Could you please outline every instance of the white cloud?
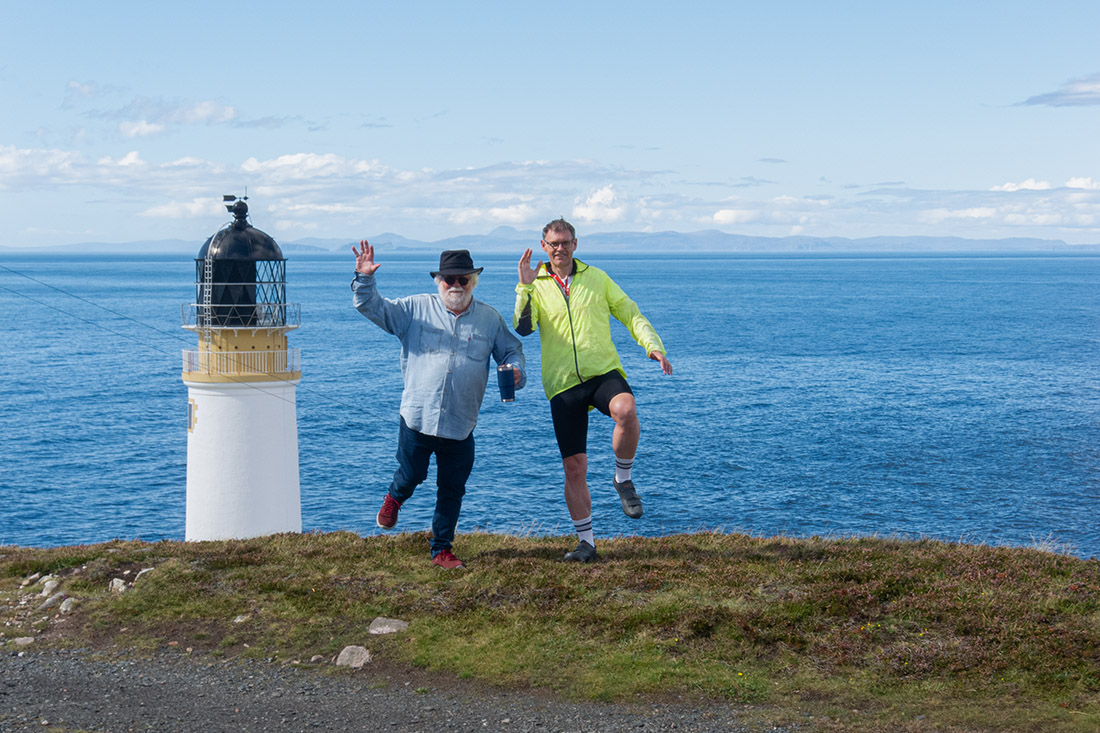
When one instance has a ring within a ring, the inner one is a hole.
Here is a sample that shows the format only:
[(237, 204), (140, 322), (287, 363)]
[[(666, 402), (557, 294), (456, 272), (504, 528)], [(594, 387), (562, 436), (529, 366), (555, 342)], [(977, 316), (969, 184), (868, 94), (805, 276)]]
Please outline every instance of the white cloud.
[(154, 206), (140, 212), (141, 216), (154, 218), (177, 219), (194, 219), (202, 217), (224, 214), (225, 210), (220, 197), (200, 197), (188, 202), (178, 202), (174, 201)]
[[(327, 204), (301, 203), (299, 204), (289, 204), (280, 206), (278, 210), (285, 214), (290, 214), (306, 216), (311, 216), (355, 213), (362, 210), (361, 206), (354, 204)], [(274, 210), (274, 207), (269, 207), (269, 210)]]
[[(832, 197), (809, 197), (781, 187), (779, 196), (706, 197), (711, 188), (696, 187), (697, 195), (677, 189), (681, 181), (662, 179), (662, 172), (627, 171), (584, 160), (501, 162), (485, 166), (458, 166), (448, 169), (392, 168), (377, 160), (308, 151), (228, 163), (199, 158), (184, 148), (163, 163), (144, 149), (94, 159), (75, 152), (47, 148), (26, 149), (0, 145), (0, 189), (7, 191), (44, 191), (51, 194), (74, 188), (84, 200), (115, 200), (119, 221), (141, 216), (162, 221), (161, 231), (200, 221), (199, 230), (226, 220), (218, 199), (223, 192), (250, 193), (255, 224), (288, 233), (312, 231), (327, 237), (355, 237), (385, 230), (423, 239), (488, 231), (500, 224), (534, 229), (561, 213), (590, 229), (593, 223), (625, 231), (720, 228), (750, 235), (781, 236), (798, 232), (819, 236), (871, 236), (883, 234), (984, 237), (1032, 236), (1080, 242), (1100, 242), (1100, 182), (1088, 177), (1072, 178), (1060, 187), (1034, 179), (997, 186), (997, 190), (923, 190), (903, 188), (876, 191), (838, 192)], [(26, 226), (10, 227), (24, 233)]]
[(622, 220), (626, 212), (625, 206), (619, 205), (618, 196), (610, 184), (589, 195), (583, 202), (579, 198), (575, 201), (572, 213), (572, 217), (588, 222), (597, 222), (612, 223)]
[(760, 217), (759, 211), (743, 209), (721, 209), (712, 215), (713, 222), (721, 226), (725, 226), (748, 223), (756, 220)]
[(1095, 181), (1090, 177), (1075, 177), (1068, 180), (1065, 185), (1069, 188), (1095, 190), (1100, 190), (1100, 181)]
[(1065, 223), (1065, 218), (1059, 213), (1027, 212), (1029, 213), (1009, 213), (1004, 216), (1005, 223), (1017, 226), (1058, 226)]
[(492, 207), (488, 210), (488, 214), (491, 221), (502, 224), (512, 224), (510, 225), (522, 224), (531, 220), (537, 212), (529, 205), (525, 204), (517, 204), (505, 207)]
[(114, 160), (107, 155), (97, 160), (97, 163), (104, 168), (124, 168), (141, 167), (146, 166), (145, 162), (141, 160), (139, 153), (136, 151), (131, 151), (120, 159)]
[(514, 202), (530, 202), (534, 200), (534, 196), (523, 194), (517, 194), (512, 192), (502, 191), (489, 191), (483, 194), (486, 201), (495, 204), (506, 205), (510, 205)]
[(77, 153), (52, 149), (19, 149), (14, 146), (0, 146), (0, 188), (31, 187), (46, 183), (60, 183), (76, 175), (75, 171), (82, 163), (83, 157)]
[(107, 98), (124, 91), (118, 86), (93, 82), (80, 82), (76, 80), (70, 80), (65, 86), (62, 107), (69, 110), (92, 100)]
[(1033, 177), (1019, 183), (1007, 182), (999, 186), (994, 186), (989, 190), (1001, 192), (1012, 192), (1024, 190), (1047, 190), (1053, 187), (1048, 181), (1036, 181)]
[(787, 195), (782, 195), (773, 198), (771, 201), (776, 204), (781, 206), (788, 207), (798, 204), (805, 199), (800, 199)]
[(71, 79), (66, 86), (66, 93), (71, 95), (89, 99), (95, 96), (96, 92), (96, 85), (91, 83), (81, 83)]
[(451, 210), (446, 212), (446, 218), (449, 222), (459, 225), (484, 225), (491, 226), (510, 225), (514, 226), (528, 224), (532, 221), (538, 212), (528, 204), (516, 204), (511, 206), (501, 207), (475, 208), (467, 208)]
[(171, 115), (170, 119), (186, 124), (216, 124), (228, 122), (234, 120), (239, 115), (234, 107), (211, 101), (199, 101), (188, 107), (180, 108)]
[(1065, 83), (1056, 91), (1031, 97), (1019, 104), (1026, 105), (1071, 106), (1100, 105), (1100, 73), (1070, 80)]
[(726, 227), (751, 225), (759, 227), (768, 227), (768, 234), (784, 234), (777, 227), (796, 227), (801, 233), (807, 226), (819, 224), (824, 221), (821, 217), (835, 203), (831, 197), (798, 197), (787, 195), (779, 195), (766, 200), (758, 200), (742, 197), (728, 197), (722, 203), (727, 204), (713, 212), (696, 219), (699, 223), (712, 226), (716, 225)]
[(461, 209), (451, 211), (446, 213), (446, 219), (450, 222), (457, 225), (463, 226), (475, 224), (483, 222), (484, 216), (483, 210), (479, 209)]
[(966, 220), (983, 219), (991, 219), (997, 215), (998, 209), (991, 207), (975, 207), (964, 209), (957, 209), (953, 210), (941, 208), (921, 212), (917, 215), (922, 221), (937, 224), (954, 219)]
[(319, 230), (319, 222), (304, 222), (300, 220), (277, 220), (274, 225), (274, 229), (283, 232), (313, 232)]
[[(110, 109), (92, 109), (85, 113), (88, 118), (117, 122), (124, 137), (133, 137), (185, 126), (237, 124), (239, 114), (236, 108), (223, 102), (208, 100), (179, 102), (141, 96), (137, 96), (123, 106)], [(92, 85), (81, 85), (71, 81), (67, 94), (66, 106), (75, 106), (72, 101), (103, 97), (115, 89), (104, 90)]]
[(352, 178), (361, 177), (367, 174), (383, 174), (388, 170), (376, 161), (348, 158), (333, 154), (296, 153), (280, 156), (276, 158), (262, 161), (253, 157), (246, 160), (240, 168), (243, 172), (263, 177), (269, 183), (289, 182), (301, 182), (319, 179)]
[(170, 162), (164, 165), (171, 167), (186, 167), (188, 168), (205, 166), (207, 163), (201, 159), (190, 156), (186, 156)]
[(120, 122), (120, 131), (124, 137), (129, 138), (147, 136), (163, 132), (166, 127), (162, 124), (153, 124), (143, 120), (136, 122)]

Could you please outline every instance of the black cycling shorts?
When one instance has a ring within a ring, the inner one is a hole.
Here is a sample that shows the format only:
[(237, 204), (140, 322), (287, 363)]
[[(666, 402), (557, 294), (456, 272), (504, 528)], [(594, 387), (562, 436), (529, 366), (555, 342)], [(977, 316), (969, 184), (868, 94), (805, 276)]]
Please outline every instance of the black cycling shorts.
[(587, 452), (588, 410), (593, 406), (605, 415), (610, 415), (609, 409), (610, 401), (618, 394), (624, 393), (634, 394), (620, 371), (614, 370), (600, 376), (589, 379), (552, 397), (550, 403), (553, 425), (560, 453), (563, 458)]

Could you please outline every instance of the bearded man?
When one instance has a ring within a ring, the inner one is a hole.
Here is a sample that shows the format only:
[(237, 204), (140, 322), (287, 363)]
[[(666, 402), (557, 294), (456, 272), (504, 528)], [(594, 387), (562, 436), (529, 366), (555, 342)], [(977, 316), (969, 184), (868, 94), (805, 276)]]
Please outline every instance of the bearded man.
[(511, 364), (517, 390), (526, 385), (525, 362), (521, 344), (497, 310), (472, 296), (483, 268), (475, 268), (468, 250), (450, 250), (441, 252), (439, 270), (431, 272), (438, 293), (422, 294), (391, 300), (379, 295), (374, 277), (380, 265), (375, 262), (374, 247), (362, 239), (361, 249), (351, 248), (356, 258), (356, 271), (352, 286), (354, 307), (383, 330), (398, 337), (402, 343), (401, 366), (404, 385), (401, 402), (397, 457), (399, 465), (375, 520), (382, 529), (395, 528), (400, 508), (427, 476), (430, 456), (436, 454), (437, 491), (430, 546), (432, 563), (447, 570), (465, 567), (451, 550), (466, 484), (474, 463), (475, 452), (473, 432), (488, 380), (490, 355), (498, 365)]

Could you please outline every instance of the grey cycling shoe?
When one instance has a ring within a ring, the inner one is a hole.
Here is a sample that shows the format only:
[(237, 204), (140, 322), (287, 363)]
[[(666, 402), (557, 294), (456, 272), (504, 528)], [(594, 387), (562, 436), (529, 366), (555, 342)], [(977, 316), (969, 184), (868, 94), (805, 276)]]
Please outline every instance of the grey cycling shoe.
[(594, 561), (597, 556), (596, 548), (592, 545), (582, 540), (579, 543), (576, 549), (565, 554), (563, 559), (568, 562), (579, 562), (586, 563)]
[(613, 479), (613, 484), (620, 497), (623, 511), (629, 518), (638, 519), (643, 516), (643, 508), (641, 498), (636, 491), (633, 482), (629, 479), (621, 483)]

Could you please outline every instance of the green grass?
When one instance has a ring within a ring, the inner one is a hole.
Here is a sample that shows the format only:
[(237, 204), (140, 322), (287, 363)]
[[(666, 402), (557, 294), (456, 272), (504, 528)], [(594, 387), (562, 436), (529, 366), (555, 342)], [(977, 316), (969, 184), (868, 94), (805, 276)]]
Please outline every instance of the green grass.
[[(457, 549), (470, 569), (447, 573), (428, 564), (426, 538), (418, 533), (366, 538), (347, 533), (279, 536), (221, 543), (123, 543), (51, 549), (0, 548), (0, 594), (13, 599), (21, 580), (35, 571), (60, 575), (64, 590), (81, 601), (72, 614), (47, 621), (10, 605), (3, 640), (38, 632), (41, 644), (148, 649), (170, 644), (203, 653), (290, 661), (320, 655), (328, 660), (347, 644), (362, 644), (387, 661), (512, 687), (550, 690), (567, 697), (622, 701), (664, 699), (713, 700), (749, 706), (746, 714), (828, 730), (1100, 730), (1100, 564), (1039, 550), (882, 539), (788, 539), (705, 533), (600, 542), (601, 562), (583, 566), (559, 562), (571, 539), (472, 534), (459, 537)], [(408, 632), (386, 637), (367, 636), (369, 621), (380, 615), (409, 621)], [(145, 567), (155, 567), (124, 595), (107, 593), (111, 577), (131, 578)]]

